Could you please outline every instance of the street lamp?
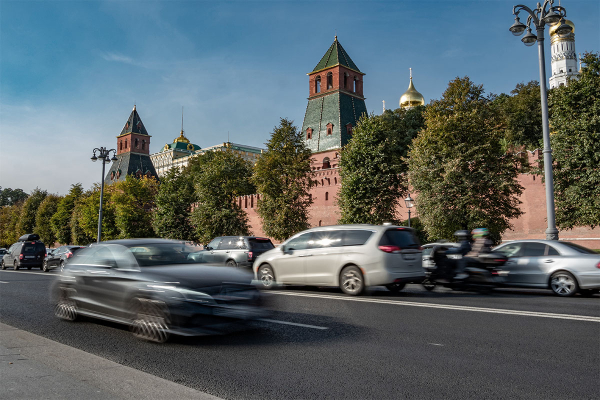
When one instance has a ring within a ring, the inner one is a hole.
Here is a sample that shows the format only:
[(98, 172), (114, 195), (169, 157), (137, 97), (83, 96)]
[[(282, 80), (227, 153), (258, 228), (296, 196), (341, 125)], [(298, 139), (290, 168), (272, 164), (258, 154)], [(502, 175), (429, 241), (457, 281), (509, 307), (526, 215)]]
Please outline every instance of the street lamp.
[[(527, 33), (521, 40), (526, 46), (531, 46), (537, 42), (538, 46), (541, 101), (542, 115), (544, 167), (546, 189), (547, 219), (546, 240), (558, 240), (558, 232), (555, 221), (554, 190), (552, 166), (552, 154), (549, 135), (549, 128), (547, 94), (544, 49), (544, 35), (545, 25), (559, 23), (561, 24), (556, 31), (559, 36), (564, 36), (569, 34), (573, 30), (570, 26), (564, 23), (564, 17), (566, 17), (566, 11), (563, 6), (553, 6), (554, 0), (545, 0), (542, 6), (539, 2), (534, 10), (522, 5), (513, 6), (513, 13), (515, 16), (515, 21), (509, 29), (514, 36), (520, 36), (527, 28)], [(519, 15), (520, 11), (524, 11), (528, 14), (527, 25), (520, 22)], [(531, 28), (532, 22), (537, 34), (532, 33)]]
[[(94, 163), (98, 160), (102, 160), (102, 171), (101, 188), (100, 201), (98, 223), (97, 238), (97, 242), (100, 243), (101, 241), (101, 230), (102, 218), (103, 196), (104, 185), (105, 171), (105, 165), (110, 163), (112, 161), (117, 161), (115, 149), (109, 149), (103, 147), (93, 149), (93, 155), (91, 159)], [(109, 158), (111, 152), (113, 153), (113, 157)], [(98, 157), (96, 154), (98, 151)]]
[(408, 227), (411, 227), (411, 208), (414, 207), (414, 202), (412, 198), (410, 197), (410, 193), (407, 198), (404, 199), (406, 207), (408, 208)]

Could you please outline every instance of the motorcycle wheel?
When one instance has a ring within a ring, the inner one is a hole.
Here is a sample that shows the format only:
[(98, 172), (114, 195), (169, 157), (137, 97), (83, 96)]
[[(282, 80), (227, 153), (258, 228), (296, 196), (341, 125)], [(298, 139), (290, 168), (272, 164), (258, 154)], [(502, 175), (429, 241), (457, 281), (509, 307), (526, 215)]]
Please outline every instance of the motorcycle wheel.
[(422, 286), (428, 291), (430, 291), (434, 290), (436, 286), (436, 281), (426, 280), (422, 282)]

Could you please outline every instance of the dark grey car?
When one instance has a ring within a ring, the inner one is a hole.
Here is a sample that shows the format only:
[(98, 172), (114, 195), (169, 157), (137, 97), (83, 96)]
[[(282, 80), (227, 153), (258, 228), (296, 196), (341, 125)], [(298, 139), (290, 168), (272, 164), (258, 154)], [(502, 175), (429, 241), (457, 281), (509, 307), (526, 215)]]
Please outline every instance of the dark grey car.
[(214, 239), (206, 246), (204, 250), (189, 255), (189, 258), (201, 263), (222, 264), (230, 266), (235, 266), (251, 268), (257, 257), (265, 252), (274, 248), (274, 246), (269, 238), (250, 236), (227, 236), (223, 237), (218, 237)]

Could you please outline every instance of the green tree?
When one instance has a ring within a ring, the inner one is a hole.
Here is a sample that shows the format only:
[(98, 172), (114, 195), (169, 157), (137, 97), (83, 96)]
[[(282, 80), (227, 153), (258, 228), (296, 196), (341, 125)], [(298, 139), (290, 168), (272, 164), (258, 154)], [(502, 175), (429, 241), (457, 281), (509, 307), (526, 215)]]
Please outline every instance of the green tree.
[(484, 96), (483, 86), (474, 84), (468, 77), (452, 80), (441, 98), (429, 104), (425, 113), (425, 128), (413, 142), (408, 158), (410, 183), (418, 193), (415, 202), (423, 226), (431, 237), (451, 239), (454, 231), (461, 229), (471, 229), (479, 227), (487, 227), (495, 241), (499, 241), (502, 233), (511, 226), (509, 220), (521, 215), (518, 198), (523, 189), (517, 181), (518, 170), (515, 158), (503, 152), (501, 142), (502, 134), (497, 109), (490, 105), (490, 98)]
[(405, 159), (410, 143), (422, 128), (424, 123), (423, 114), (425, 107), (419, 106), (409, 110), (401, 109), (386, 112), (380, 116), (364, 116), (354, 129), (352, 138), (342, 150), (340, 164), (341, 188), (338, 197), (341, 215), (340, 223), (363, 223), (380, 224), (384, 222), (398, 222), (397, 210), (404, 195), (408, 190), (406, 173), (408, 168)]
[[(73, 242), (80, 245), (84, 245), (93, 242), (97, 239), (97, 231), (99, 211), (100, 189), (99, 184), (95, 184), (93, 188), (84, 193), (76, 203), (73, 213), (71, 223), (72, 230), (71, 233)], [(119, 233), (116, 225), (114, 204), (111, 200), (114, 185), (110, 185), (105, 187), (103, 203), (102, 236), (102, 240), (113, 240), (119, 238)]]
[(531, 151), (541, 147), (542, 135), (542, 121), (541, 112), (540, 89), (538, 81), (531, 81), (526, 84), (520, 82), (511, 92), (511, 96), (505, 94), (501, 94), (493, 100), (492, 106), (497, 108), (502, 118), (502, 126), (504, 130), (505, 149), (510, 150), (523, 147)]
[(152, 211), (154, 207), (154, 201), (158, 188), (158, 181), (154, 178), (143, 177), (139, 179), (132, 176), (128, 175), (125, 180), (113, 184), (106, 188), (110, 194), (110, 204), (109, 209), (114, 210), (114, 219), (118, 237), (122, 239), (127, 238), (142, 238), (155, 236), (152, 224)]
[(9, 206), (0, 207), (0, 247), (8, 247), (17, 241), (19, 236), (17, 230), (18, 225), (22, 210), (23, 202), (19, 202)]
[(189, 175), (194, 185), (195, 195), (197, 202), (192, 213), (192, 222), (194, 226), (197, 239), (203, 243), (207, 243), (215, 237), (225, 235), (248, 235), (250, 231), (247, 215), (235, 201), (235, 197), (254, 193), (254, 187), (250, 181), (252, 168), (251, 164), (229, 150), (225, 151), (211, 151), (193, 158), (183, 173)]
[(71, 234), (72, 229), (71, 222), (73, 210), (76, 202), (83, 194), (83, 188), (80, 182), (72, 185), (68, 194), (62, 198), (58, 204), (56, 213), (52, 217), (50, 221), (52, 228), (58, 242), (62, 244), (69, 244), (73, 242)]
[(10, 206), (15, 204), (24, 202), (28, 196), (22, 189), (15, 189), (7, 188), (2, 190), (0, 186), (0, 206)]
[(36, 221), (35, 232), (39, 235), (41, 240), (48, 246), (52, 246), (56, 241), (56, 235), (51, 224), (51, 219), (57, 211), (58, 205), (62, 198), (63, 197), (49, 193), (39, 206), (36, 216)]
[(47, 195), (47, 191), (36, 188), (25, 201), (23, 205), (19, 222), (17, 228), (17, 234), (20, 235), (31, 233), (35, 233), (34, 231), (36, 223), (36, 217), (38, 209), (40, 205)]
[(179, 168), (172, 168), (161, 179), (160, 185), (155, 200), (156, 206), (153, 213), (153, 219), (152, 224), (158, 236), (174, 239), (187, 240), (195, 240), (195, 231), (191, 221), (191, 212), (192, 204), (196, 203), (195, 197), (194, 186), (188, 175), (181, 172)]
[(578, 80), (571, 79), (567, 85), (550, 90), (549, 98), (551, 133), (550, 137), (554, 160), (554, 176), (557, 226), (568, 229), (578, 226), (588, 226), (592, 228), (600, 225), (600, 58), (600, 53), (586, 53), (582, 59), (583, 66)]
[(310, 176), (311, 151), (305, 145), (302, 134), (294, 125), (292, 121), (282, 118), (279, 126), (275, 127), (270, 139), (266, 144), (267, 148), (256, 163), (252, 179), (257, 188), (260, 197), (257, 203), (257, 212), (262, 221), (264, 233), (277, 240), (284, 240), (299, 231), (309, 228), (308, 217), (308, 209), (313, 202), (308, 192), (314, 183)]

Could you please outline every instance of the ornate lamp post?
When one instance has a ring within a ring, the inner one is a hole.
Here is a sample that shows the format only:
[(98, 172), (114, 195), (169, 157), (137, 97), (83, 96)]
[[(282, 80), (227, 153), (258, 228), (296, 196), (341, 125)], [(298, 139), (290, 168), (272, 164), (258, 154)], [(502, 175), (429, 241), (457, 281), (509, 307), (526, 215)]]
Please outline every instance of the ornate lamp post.
[[(105, 165), (110, 163), (112, 161), (117, 161), (115, 149), (109, 149), (103, 147), (93, 149), (93, 155), (91, 159), (94, 163), (98, 160), (102, 160), (102, 167), (101, 188), (100, 201), (98, 223), (97, 240), (98, 244), (101, 240), (102, 209), (103, 205), (103, 193), (104, 187), (105, 169)], [(113, 153), (113, 157), (109, 158), (111, 152)], [(95, 154), (98, 153), (98, 155)]]
[(404, 199), (406, 207), (408, 208), (408, 227), (411, 227), (411, 208), (414, 207), (414, 202), (412, 198), (410, 197), (410, 193), (406, 199)]
[[(567, 12), (563, 6), (553, 6), (554, 0), (545, 0), (543, 4), (537, 3), (537, 7), (533, 10), (523, 5), (513, 6), (513, 13), (515, 17), (515, 22), (509, 29), (515, 36), (519, 36), (527, 30), (527, 34), (521, 39), (525, 45), (531, 46), (537, 42), (538, 46), (540, 82), (542, 116), (544, 166), (547, 212), (547, 219), (546, 240), (558, 240), (558, 232), (555, 221), (554, 191), (551, 148), (549, 134), (549, 128), (547, 94), (546, 81), (544, 47), (544, 35), (545, 25), (558, 23), (562, 24), (555, 30), (559, 36), (568, 35), (573, 29), (563, 22)], [(522, 10), (528, 14), (527, 25), (519, 21), (519, 14)], [(531, 27), (532, 22), (537, 34), (533, 34)]]

